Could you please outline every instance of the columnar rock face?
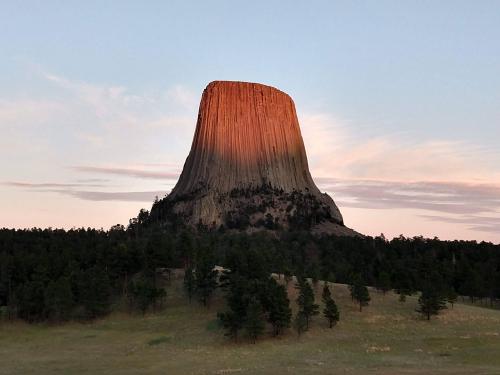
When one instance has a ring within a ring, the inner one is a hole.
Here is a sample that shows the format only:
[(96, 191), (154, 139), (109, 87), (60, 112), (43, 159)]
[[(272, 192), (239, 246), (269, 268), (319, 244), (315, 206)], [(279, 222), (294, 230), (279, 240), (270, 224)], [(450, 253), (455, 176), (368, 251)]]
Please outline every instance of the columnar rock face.
[(182, 216), (185, 221), (193, 225), (202, 224), (212, 226), (225, 225), (231, 227), (231, 219), (245, 215), (244, 223), (252, 227), (257, 227), (266, 219), (269, 228), (271, 220), (276, 227), (287, 228), (295, 216), (305, 211), (308, 215), (315, 210), (322, 213), (310, 221), (312, 226), (325, 227), (325, 221), (343, 228), (343, 219), (333, 200), (326, 194), (322, 194), (314, 183), (309, 172), (306, 154), (293, 101), (287, 94), (272, 87), (255, 83), (223, 81), (215, 81), (208, 85), (202, 95), (196, 129), (191, 149), (178, 182), (166, 200), (152, 209), (152, 215), (161, 218), (167, 208)]
[(197, 188), (197, 184), (202, 181), (215, 189), (228, 192), (235, 188), (260, 185), (264, 182), (268, 182), (274, 187), (288, 191), (308, 189), (315, 193), (319, 193), (309, 173), (305, 150), (293, 101), (288, 95), (272, 87), (254, 83), (216, 81), (209, 84), (202, 96), (196, 130), (190, 154), (187, 159), (181, 176), (172, 194), (187, 193)]

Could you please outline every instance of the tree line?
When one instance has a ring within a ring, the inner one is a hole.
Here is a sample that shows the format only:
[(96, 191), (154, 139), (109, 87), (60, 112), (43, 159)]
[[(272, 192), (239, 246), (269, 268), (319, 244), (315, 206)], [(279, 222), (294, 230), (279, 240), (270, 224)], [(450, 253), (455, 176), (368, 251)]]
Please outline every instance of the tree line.
[[(219, 315), (230, 337), (237, 338), (241, 331), (258, 333), (259, 327), (256, 317), (261, 317), (277, 336), (289, 326), (304, 327), (319, 310), (311, 306), (305, 279), (344, 283), (350, 285), (353, 297), (362, 309), (369, 300), (363, 288), (370, 284), (382, 291), (395, 290), (403, 302), (408, 295), (419, 293), (419, 311), (428, 318), (440, 311), (446, 302), (454, 303), (459, 298), (489, 306), (497, 306), (500, 298), (500, 246), (485, 242), (467, 241), (444, 241), (419, 237), (409, 238), (401, 236), (389, 241), (382, 237), (354, 237), (314, 236), (305, 231), (245, 234), (228, 231), (191, 231), (181, 227), (172, 228), (156, 225), (144, 225), (149, 213), (143, 211), (126, 227), (117, 224), (109, 230), (83, 229), (62, 230), (58, 229), (0, 230), (0, 312), (3, 317), (22, 319), (31, 322), (41, 321), (88, 320), (107, 314), (120, 301), (126, 300), (130, 307), (143, 313), (164, 303), (167, 291), (158, 282), (158, 270), (184, 268), (186, 277), (185, 284), (188, 296), (199, 300), (208, 307), (215, 288), (219, 286), (223, 289), (228, 309)], [(296, 275), (303, 313), (298, 317), (288, 319), (287, 298), (280, 283), (270, 277), (271, 273), (281, 274), (288, 279)], [(213, 267), (216, 263), (228, 271), (217, 274)], [(324, 301), (324, 305), (331, 304), (329, 316), (336, 317), (332, 302)]]

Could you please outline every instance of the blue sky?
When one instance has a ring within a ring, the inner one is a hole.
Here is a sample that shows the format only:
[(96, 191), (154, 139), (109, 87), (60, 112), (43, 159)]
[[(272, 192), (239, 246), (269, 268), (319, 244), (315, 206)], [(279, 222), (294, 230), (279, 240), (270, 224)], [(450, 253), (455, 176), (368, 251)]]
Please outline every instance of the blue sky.
[(117, 222), (125, 223), (156, 194), (169, 192), (189, 150), (201, 90), (212, 80), (241, 80), (270, 84), (288, 93), (295, 99), (313, 175), (322, 189), (334, 194), (349, 225), (368, 234), (418, 235), (500, 241), (500, 157), (500, 3), (496, 1), (296, 1), (191, 1), (126, 2), (29, 1), (4, 3), (0, 15), (0, 173), (0, 226), (13, 227), (48, 226), (109, 226)]

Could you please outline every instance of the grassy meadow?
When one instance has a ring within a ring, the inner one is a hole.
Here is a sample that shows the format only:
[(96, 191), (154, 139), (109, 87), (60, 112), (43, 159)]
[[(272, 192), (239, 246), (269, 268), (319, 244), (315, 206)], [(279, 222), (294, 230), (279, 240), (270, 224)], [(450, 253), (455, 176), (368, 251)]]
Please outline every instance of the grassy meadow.
[[(415, 311), (418, 298), (409, 296), (405, 303), (398, 302), (398, 296), (389, 292), (385, 295), (370, 289), (372, 301), (361, 313), (351, 300), (347, 286), (335, 283), (332, 289), (334, 298), (339, 306), (341, 318), (336, 328), (328, 329), (326, 320), (321, 315), (314, 318), (311, 329), (299, 338), (291, 329), (281, 339), (264, 335), (255, 345), (243, 339), (238, 343), (229, 342), (216, 320), (216, 312), (223, 309), (222, 298), (217, 295), (208, 311), (195, 301), (190, 305), (182, 290), (182, 279), (172, 281), (167, 287), (168, 296), (165, 308), (158, 312), (142, 315), (116, 312), (101, 320), (90, 323), (69, 323), (58, 325), (11, 322), (0, 323), (0, 374), (138, 374), (328, 374), (500, 374), (500, 311), (462, 304), (457, 304), (429, 322), (421, 319)], [(292, 281), (289, 286), (290, 300), (296, 300)], [(317, 299), (320, 300), (322, 284), (317, 286)]]

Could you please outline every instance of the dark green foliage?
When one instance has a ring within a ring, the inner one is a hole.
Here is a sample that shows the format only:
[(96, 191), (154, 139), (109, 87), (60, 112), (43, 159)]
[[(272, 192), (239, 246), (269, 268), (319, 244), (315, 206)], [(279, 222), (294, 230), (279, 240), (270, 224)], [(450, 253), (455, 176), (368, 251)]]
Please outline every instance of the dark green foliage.
[(469, 296), (471, 302), (474, 303), (476, 299), (483, 297), (484, 293), (484, 287), (483, 278), (477, 270), (470, 269), (466, 274), (464, 283), (462, 285), (461, 290), (464, 295)]
[[(225, 290), (226, 311), (218, 315), (226, 331), (226, 335), (237, 341), (239, 331), (244, 328), (247, 333), (252, 330), (250, 336), (253, 340), (260, 332), (260, 325), (265, 323), (265, 317), (273, 327), (273, 335), (279, 335), (290, 326), (291, 311), (287, 294), (284, 286), (278, 284), (276, 280), (271, 277), (261, 253), (251, 249), (247, 251), (240, 251), (239, 246), (234, 246), (231, 252), (227, 257), (225, 265), (227, 268), (221, 276), (221, 287)], [(258, 308), (250, 304), (258, 305), (261, 310), (258, 314), (254, 310)], [(255, 315), (260, 316), (258, 320)]]
[(306, 331), (308, 326), (307, 322), (307, 318), (302, 311), (298, 311), (294, 319), (293, 324), (296, 331), (299, 337), (300, 337), (302, 333)]
[(203, 306), (210, 307), (210, 300), (214, 292), (217, 287), (217, 276), (218, 272), (214, 269), (215, 265), (214, 261), (208, 256), (202, 256), (199, 262), (197, 263), (195, 271), (196, 285), (196, 292)]
[(453, 287), (449, 288), (446, 298), (448, 303), (450, 302), (452, 309), (458, 298), (458, 295)]
[(17, 308), (17, 313), (21, 318), (31, 322), (42, 319), (43, 317), (42, 313), (45, 309), (44, 298), (44, 286), (42, 282), (38, 281), (29, 281), (18, 286), (15, 293), (15, 297)]
[(214, 269), (215, 263), (208, 254), (202, 254), (200, 258), (196, 265), (195, 271), (196, 287), (196, 292), (200, 300), (204, 306), (209, 307), (211, 297), (217, 287), (217, 278), (218, 272)]
[(191, 232), (187, 230), (183, 230), (180, 234), (176, 242), (177, 251), (178, 255), (182, 260), (183, 265), (188, 268), (193, 267), (193, 263), (195, 255), (195, 251), (194, 242), (193, 236)]
[(80, 299), (84, 308), (84, 317), (91, 319), (101, 316), (107, 313), (110, 305), (111, 289), (110, 282), (108, 277), (104, 270), (99, 267), (92, 267), (82, 273), (79, 279), (79, 283)]
[(376, 286), (378, 290), (383, 291), (381, 292), (385, 295), (387, 291), (391, 290), (391, 282), (390, 277), (388, 273), (384, 271), (383, 271), (379, 273)]
[(279, 285), (275, 280), (271, 278), (267, 290), (267, 301), (268, 319), (273, 327), (273, 332), (274, 336), (282, 334), (285, 329), (290, 327), (292, 313), (287, 293), (285, 288), (283, 285)]
[(248, 305), (249, 281), (237, 273), (229, 273), (224, 276), (225, 281), (224, 286), (226, 290), (226, 295), (227, 311), (218, 314), (218, 316), (226, 330), (226, 336), (237, 341), (239, 332), (243, 327), (245, 321)]
[[(7, 313), (9, 319), (18, 318), (33, 322), (47, 320), (64, 320), (66, 316), (82, 319), (92, 319), (109, 311), (111, 305), (123, 297), (130, 298), (129, 283), (142, 273), (152, 278), (160, 268), (195, 268), (204, 253), (210, 255), (210, 262), (232, 269), (234, 264), (242, 264), (238, 271), (244, 275), (256, 275), (248, 288), (259, 290), (255, 294), (261, 302), (268, 321), (272, 324), (270, 304), (263, 295), (271, 272), (284, 273), (286, 282), (294, 275), (314, 276), (310, 271), (319, 263), (321, 278), (332, 281), (331, 274), (338, 283), (352, 283), (352, 274), (359, 274), (364, 284), (380, 287), (385, 285), (383, 271), (390, 276), (390, 287), (404, 297), (424, 289), (429, 273), (441, 275), (440, 288), (446, 297), (451, 287), (461, 296), (468, 296), (472, 302), (497, 306), (500, 299), (500, 245), (471, 241), (444, 241), (419, 237), (407, 238), (401, 236), (390, 241), (382, 237), (357, 238), (326, 236), (316, 237), (305, 231), (284, 231), (269, 235), (264, 233), (248, 234), (203, 230), (193, 233), (183, 226), (183, 218), (177, 218), (167, 225), (155, 225), (152, 216), (160, 214), (158, 210), (168, 210), (159, 200), (151, 214), (143, 209), (127, 228), (117, 225), (107, 231), (91, 229), (60, 230), (56, 229), (0, 230), (0, 308)], [(265, 199), (265, 207), (271, 207), (272, 199)], [(250, 291), (245, 297), (247, 301), (253, 295)], [(59, 285), (59, 280), (65, 280), (65, 287)], [(289, 214), (296, 212), (293, 206)]]
[(315, 304), (314, 298), (314, 294), (313, 290), (307, 280), (303, 278), (299, 278), (295, 288), (299, 289), (299, 294), (297, 299), (297, 303), (299, 307), (299, 311), (301, 315), (305, 318), (306, 324), (305, 329), (308, 329), (311, 318), (319, 313), (319, 305)]
[(45, 303), (46, 315), (49, 320), (56, 321), (64, 321), (69, 319), (74, 302), (70, 279), (66, 277), (62, 277), (57, 280), (49, 282), (45, 290)]
[(143, 313), (141, 314), (145, 314), (149, 307), (156, 305), (157, 302), (160, 301), (166, 297), (166, 293), (164, 289), (160, 288), (157, 288), (156, 283), (154, 277), (150, 277), (143, 275), (135, 279), (131, 283), (130, 289), (131, 295), (131, 303)]
[(445, 297), (441, 294), (439, 290), (434, 287), (434, 286), (429, 284), (423, 289), (421, 294), (418, 300), (419, 306), (416, 311), (425, 316), (428, 321), (432, 315), (438, 315), (441, 310), (446, 309), (446, 303)]
[(196, 290), (196, 281), (194, 269), (192, 267), (188, 267), (185, 271), (184, 278), (184, 288), (188, 296), (189, 300), (190, 304), (191, 303), (192, 297), (194, 294)]
[(354, 279), (354, 281), (351, 286), (351, 295), (352, 299), (356, 301), (359, 305), (359, 311), (361, 312), (362, 311), (362, 307), (367, 306), (368, 306), (369, 302), (371, 299), (367, 288), (363, 283), (360, 277), (356, 276)]
[(307, 273), (309, 279), (310, 277), (313, 284), (315, 288), (320, 278), (320, 269), (318, 263), (315, 261), (314, 261), (309, 265)]
[(324, 285), (322, 296), (322, 300), (324, 304), (323, 315), (327, 319), (329, 323), (329, 327), (332, 328), (339, 320), (339, 312), (337, 306), (335, 302), (331, 296), (330, 290), (327, 284)]
[(263, 311), (262, 306), (259, 300), (255, 296), (250, 299), (247, 307), (245, 320), (244, 323), (244, 328), (247, 334), (254, 344), (257, 338), (261, 335), (265, 327), (265, 323), (263, 315)]

